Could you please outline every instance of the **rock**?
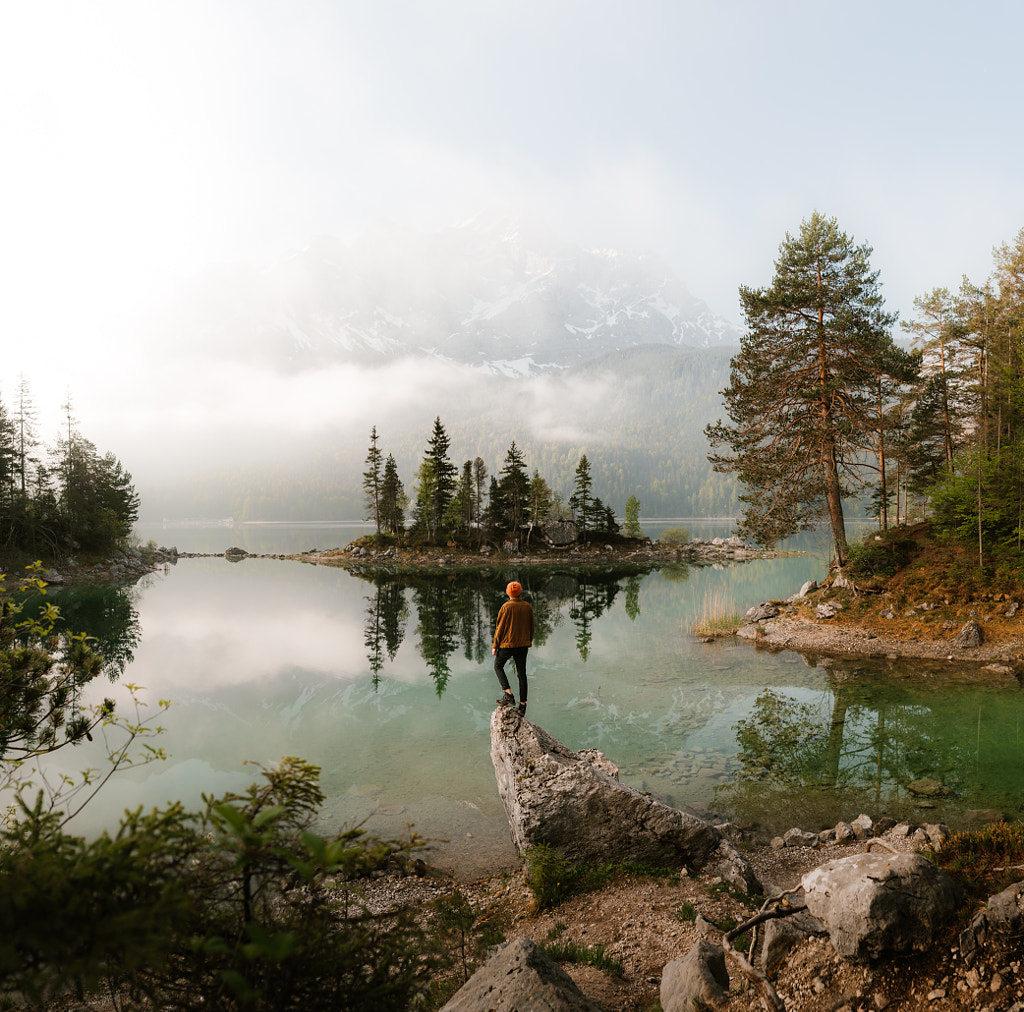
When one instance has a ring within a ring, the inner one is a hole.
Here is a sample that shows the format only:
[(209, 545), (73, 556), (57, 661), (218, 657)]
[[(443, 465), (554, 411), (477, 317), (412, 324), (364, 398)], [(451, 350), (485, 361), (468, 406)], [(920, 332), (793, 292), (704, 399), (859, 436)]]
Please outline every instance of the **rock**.
[(494, 1012), (547, 1012), (552, 1009), (561, 1012), (603, 1012), (602, 1008), (585, 997), (565, 971), (540, 950), (532, 941), (522, 939), (505, 944), (478, 970), (443, 1008), (441, 1012), (479, 1012), (484, 1009)]
[(836, 843), (843, 843), (856, 839), (852, 826), (848, 823), (840, 821), (836, 826), (834, 830), (835, 836)]
[(722, 949), (702, 939), (695, 944), (683, 959), (673, 960), (665, 966), (661, 980), (660, 998), (663, 1012), (693, 1012), (698, 999), (702, 1003), (716, 1004), (728, 998), (729, 979)]
[(882, 816), (877, 819), (874, 824), (873, 830), (876, 836), (882, 836), (897, 826), (896, 819), (886, 816)]
[(907, 786), (909, 791), (917, 796), (930, 797), (944, 797), (949, 795), (953, 792), (947, 787), (935, 779), (929, 778), (923, 778), (910, 782)]
[(966, 622), (957, 635), (954, 641), (954, 646), (959, 649), (969, 649), (979, 647), (983, 641), (982, 629), (976, 619), (972, 618)]
[(857, 840), (861, 841), (869, 839), (873, 836), (873, 822), (869, 815), (863, 813), (851, 822), (851, 827)]
[(818, 834), (810, 833), (798, 828), (791, 828), (783, 834), (783, 839), (786, 847), (814, 847), (820, 844), (820, 840)]
[(837, 613), (837, 609), (834, 603), (826, 602), (827, 603), (818, 604), (816, 608), (816, 614), (818, 619), (829, 619), (834, 618)]
[(852, 584), (841, 572), (833, 579), (831, 586), (838, 589), (852, 589)]
[(999, 934), (1018, 936), (1024, 928), (1024, 882), (1019, 882), (1010, 886), (988, 900), (986, 912), (990, 928)]
[(765, 923), (764, 938), (761, 954), (761, 966), (769, 974), (779, 965), (790, 950), (805, 939), (814, 935), (824, 933), (824, 928), (818, 920), (805, 911), (790, 916), (774, 919)]
[(856, 962), (875, 960), (888, 953), (900, 954), (925, 950), (932, 942), (936, 929), (956, 908), (961, 898), (961, 890), (949, 877), (924, 857), (917, 854), (880, 852), (876, 850), (832, 861), (804, 875), (802, 882), (809, 912), (826, 926), (833, 947), (840, 956)]
[(755, 623), (776, 617), (780, 614), (779, 608), (770, 602), (763, 602), (759, 605), (751, 608), (745, 613), (744, 620), (747, 623)]
[(550, 543), (557, 546), (562, 546), (576, 543), (578, 536), (578, 529), (576, 524), (570, 521), (545, 524), (542, 533)]
[(937, 850), (949, 839), (950, 834), (950, 830), (948, 826), (944, 824), (923, 824), (920, 828), (924, 831), (928, 838), (928, 842)]
[(1008, 618), (1014, 618), (1019, 608), (1018, 602), (1011, 601), (1004, 614)]
[(706, 869), (748, 893), (760, 893), (760, 884), (744, 856), (721, 832), (697, 817), (668, 806), (639, 791), (622, 784), (598, 766), (575, 753), (528, 720), (519, 718), (508, 706), (495, 709), (491, 721), (491, 752), (498, 788), (509, 822), (513, 843), (521, 854), (535, 844), (547, 844), (575, 863), (639, 862), (664, 867)]
[(804, 598), (810, 593), (818, 589), (817, 581), (813, 580), (809, 580), (804, 583), (797, 594), (795, 598)]

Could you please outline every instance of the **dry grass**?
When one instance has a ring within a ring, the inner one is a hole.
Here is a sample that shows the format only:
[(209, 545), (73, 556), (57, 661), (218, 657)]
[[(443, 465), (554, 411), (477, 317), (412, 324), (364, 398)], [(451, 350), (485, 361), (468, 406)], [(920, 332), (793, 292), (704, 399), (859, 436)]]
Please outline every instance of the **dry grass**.
[(705, 591), (699, 612), (692, 623), (688, 625), (688, 632), (697, 637), (710, 638), (732, 636), (742, 624), (742, 615), (737, 611), (735, 603), (721, 586)]

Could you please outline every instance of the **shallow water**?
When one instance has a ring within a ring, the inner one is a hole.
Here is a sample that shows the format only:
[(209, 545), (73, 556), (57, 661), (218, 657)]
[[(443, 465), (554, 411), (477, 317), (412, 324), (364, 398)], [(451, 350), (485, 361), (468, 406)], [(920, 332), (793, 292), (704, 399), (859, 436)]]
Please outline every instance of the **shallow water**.
[[(529, 717), (571, 748), (597, 747), (619, 765), (621, 780), (674, 804), (757, 821), (779, 831), (796, 824), (813, 830), (864, 811), (962, 825), (973, 808), (1019, 814), (1024, 786), (1021, 691), (1015, 682), (997, 685), (968, 669), (927, 669), (918, 664), (850, 662), (823, 667), (792, 652), (770, 653), (738, 640), (698, 643), (687, 630), (710, 602), (739, 612), (764, 599), (786, 596), (825, 571), (821, 557), (806, 555), (719, 567), (667, 569), (640, 577), (556, 569), (507, 570), (476, 578), (370, 582), (338, 569), (272, 560), (186, 559), (128, 589), (58, 594), (58, 602), (87, 631), (107, 630), (105, 648), (125, 665), (118, 684), (98, 686), (96, 694), (123, 694), (126, 681), (143, 686), (148, 700), (171, 699), (160, 741), (171, 759), (119, 775), (76, 822), (83, 833), (113, 823), (122, 808), (243, 789), (257, 774), (246, 762), (273, 763), (283, 755), (298, 755), (321, 767), (326, 830), (363, 822), (372, 833), (393, 836), (412, 823), (420, 834), (437, 840), (434, 861), (480, 875), (515, 860), (489, 757), (489, 720), (499, 688), (491, 667), (490, 634), (507, 578), (520, 578), (538, 616), (538, 637), (529, 659)], [(927, 776), (943, 784), (949, 795), (921, 801), (906, 786)], [(70, 770), (99, 761), (77, 750), (60, 761)], [(231, 531), (220, 531), (220, 549), (241, 542)], [(330, 546), (319, 534), (306, 547)]]

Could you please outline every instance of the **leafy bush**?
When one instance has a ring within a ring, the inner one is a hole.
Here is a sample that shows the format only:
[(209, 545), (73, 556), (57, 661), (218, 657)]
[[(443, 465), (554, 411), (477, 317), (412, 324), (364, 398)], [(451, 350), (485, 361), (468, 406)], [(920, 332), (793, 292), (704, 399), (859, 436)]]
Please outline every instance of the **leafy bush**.
[(849, 545), (847, 567), (849, 574), (855, 578), (886, 577), (893, 575), (909, 561), (914, 542), (902, 536), (897, 529), (881, 534), (875, 533), (868, 536), (864, 542)]
[(690, 543), (690, 533), (688, 529), (684, 527), (671, 527), (665, 529), (661, 534), (659, 539), (661, 543), (669, 547), (678, 547)]
[(130, 1005), (212, 1010), (310, 1008), (404, 1010), (425, 987), (438, 961), (411, 912), (371, 913), (352, 881), (405, 858), (421, 841), (374, 840), (355, 829), (327, 839), (309, 830), (322, 800), (317, 767), (286, 757), (243, 794), (207, 799), (202, 813), (185, 813), (178, 804), (146, 817), (129, 813), (114, 838), (105, 834), (92, 844), (63, 833), (55, 814), (23, 805), (21, 820), (0, 835), (0, 892), (9, 899), (0, 909), (0, 1000), (22, 993), (39, 1002), (71, 988), (81, 993), (101, 984)]

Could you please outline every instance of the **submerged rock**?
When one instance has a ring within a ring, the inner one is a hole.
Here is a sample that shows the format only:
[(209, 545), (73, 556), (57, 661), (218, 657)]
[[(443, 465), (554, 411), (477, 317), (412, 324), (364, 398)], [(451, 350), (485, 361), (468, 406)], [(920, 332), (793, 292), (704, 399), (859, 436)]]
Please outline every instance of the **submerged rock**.
[(532, 845), (544, 844), (558, 850), (575, 863), (640, 862), (661, 866), (711, 870), (742, 890), (757, 894), (762, 888), (745, 858), (719, 830), (693, 815), (674, 809), (639, 791), (618, 782), (614, 766), (599, 752), (575, 753), (534, 724), (502, 707), (495, 710), (491, 720), (491, 753), (497, 784), (509, 821), (513, 843), (522, 855)]

